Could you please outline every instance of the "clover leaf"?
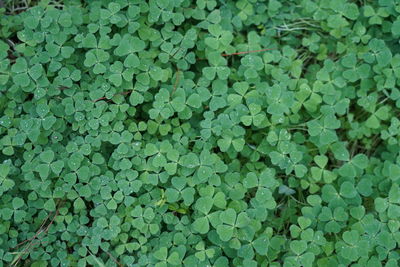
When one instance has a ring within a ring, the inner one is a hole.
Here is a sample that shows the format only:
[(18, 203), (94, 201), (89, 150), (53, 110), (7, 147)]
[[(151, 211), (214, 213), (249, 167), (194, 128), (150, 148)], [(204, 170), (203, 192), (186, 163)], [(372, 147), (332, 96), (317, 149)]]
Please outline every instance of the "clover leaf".
[(291, 1), (215, 0), (177, 1), (160, 0), (142, 1), (87, 1), (80, 6), (74, 1), (0, 1), (0, 265), (48, 266), (231, 266), (398, 266), (397, 248), (400, 212), (400, 122), (398, 118), (400, 103), (400, 59), (398, 45), (400, 7), (396, 1), (382, 0), (361, 4), (344, 0), (326, 1), (303, 0), (300, 5), (291, 5)]

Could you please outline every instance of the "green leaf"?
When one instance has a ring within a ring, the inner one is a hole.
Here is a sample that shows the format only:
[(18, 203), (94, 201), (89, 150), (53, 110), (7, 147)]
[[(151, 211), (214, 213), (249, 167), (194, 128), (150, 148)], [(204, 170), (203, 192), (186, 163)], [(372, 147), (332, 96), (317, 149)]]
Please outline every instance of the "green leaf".
[(253, 246), (257, 253), (261, 255), (266, 255), (268, 251), (268, 248), (270, 244), (270, 240), (265, 236), (260, 236), (260, 237), (253, 241)]
[(355, 245), (356, 245), (359, 239), (359, 233), (357, 231), (353, 230), (349, 231), (344, 232), (342, 236), (344, 241), (349, 244), (354, 246)]
[(172, 252), (168, 257), (167, 262), (173, 265), (179, 265), (181, 262), (180, 256), (179, 256), (178, 252)]
[(44, 204), (44, 208), (48, 211), (55, 211), (56, 209), (56, 205), (53, 199), (51, 199), (47, 200)]
[(389, 192), (389, 202), (393, 203), (400, 204), (400, 189), (398, 184), (393, 184)]
[(101, 260), (100, 260), (91, 253), (90, 250), (87, 250), (94, 260), (99, 267), (105, 267), (105, 266), (102, 262)]
[(243, 185), (247, 188), (251, 188), (259, 186), (258, 185), (258, 179), (256, 175), (257, 174), (251, 173), (249, 173), (249, 175), (248, 173), (243, 181)]
[[(69, 1), (27, 1), (21, 4), (0, 0), (0, 151), (2, 155), (0, 167), (0, 212), (1, 260), (15, 266), (21, 257), (25, 265), (110, 266), (121, 264), (125, 266), (255, 266), (397, 266), (400, 222), (400, 123), (398, 119), (400, 103), (400, 58), (398, 46), (400, 5), (392, 0), (366, 1), (296, 1), (296, 7), (278, 0), (114, 1), (86, 1), (84, 5)], [(55, 214), (53, 225), (45, 239), (25, 253), (12, 250), (16, 243), (29, 239), (46, 219), (52, 220)]]
[(248, 226), (250, 222), (250, 219), (245, 212), (243, 212), (238, 214), (237, 219), (235, 225), (235, 226), (240, 228)]
[(52, 171), (57, 175), (59, 175), (64, 167), (64, 162), (60, 160), (54, 162), (53, 161), (50, 165)]
[(136, 106), (142, 103), (143, 103), (144, 99), (144, 97), (139, 93), (135, 91), (132, 91), (131, 95), (130, 93), (129, 101), (131, 105)]
[(76, 199), (73, 204), (75, 210), (77, 211), (85, 209), (86, 206), (82, 198), (80, 198), (80, 197)]
[(27, 71), (28, 70), (28, 66), (27, 61), (23, 58), (17, 58), (14, 64), (12, 65), (11, 70), (12, 72), (17, 73), (23, 73)]
[(290, 248), (296, 255), (300, 255), (306, 251), (307, 247), (307, 242), (303, 240), (295, 240), (290, 242)]
[(380, 198), (379, 197), (375, 199), (375, 207), (376, 211), (381, 212), (385, 212), (383, 211), (387, 210), (389, 204), (388, 203), (386, 199)]
[(40, 154), (40, 159), (45, 163), (51, 163), (53, 161), (54, 157), (55, 156), (53, 151), (49, 150), (45, 151)]
[(37, 165), (35, 169), (39, 174), (41, 178), (41, 179), (45, 179), (48, 178), (50, 172), (50, 168), (48, 164), (40, 164), (38, 165)]
[(344, 145), (343, 143), (335, 143), (331, 145), (332, 152), (333, 152), (336, 159), (343, 161), (349, 161), (350, 156), (348, 151)]
[(326, 165), (328, 161), (328, 158), (324, 155), (318, 155), (314, 157), (314, 160), (319, 167), (323, 169)]
[(207, 215), (211, 209), (214, 203), (213, 204), (213, 199), (210, 197), (201, 197), (203, 198), (199, 198), (196, 202), (196, 206), (195, 204), (196, 210), (197, 210), (201, 212), (205, 215)]
[(192, 225), (194, 230), (200, 233), (200, 234), (204, 234), (208, 233), (210, 228), (209, 225), (208, 219), (205, 217), (200, 217), (195, 220)]
[(400, 35), (400, 20), (398, 17), (397, 20), (393, 22), (391, 29), (392, 34), (397, 36)]
[(165, 260), (167, 259), (168, 251), (166, 247), (161, 247), (159, 250), (155, 251), (154, 256), (156, 259), (161, 260), (159, 261)]
[(24, 200), (18, 197), (14, 198), (12, 201), (12, 205), (15, 211), (16, 210), (20, 208), (23, 207), (24, 203)]
[(365, 169), (368, 165), (368, 159), (366, 155), (362, 154), (358, 154), (353, 158), (351, 160), (352, 163), (356, 166), (361, 169)]
[(198, 166), (200, 164), (199, 159), (197, 155), (193, 153), (190, 153), (182, 157), (181, 158), (182, 165), (188, 168), (194, 168)]
[(236, 220), (236, 215), (237, 215), (234, 209), (230, 208), (226, 209), (228, 210), (223, 211), (220, 215), (220, 220), (224, 223), (228, 224), (229, 225), (234, 225)]
[(202, 104), (201, 97), (197, 94), (193, 94), (189, 96), (187, 100), (187, 104), (192, 107), (196, 108), (200, 108)]
[(217, 232), (219, 236), (222, 241), (228, 241), (232, 238), (233, 234), (233, 230), (234, 230), (233, 226), (223, 225), (218, 225), (217, 228)]

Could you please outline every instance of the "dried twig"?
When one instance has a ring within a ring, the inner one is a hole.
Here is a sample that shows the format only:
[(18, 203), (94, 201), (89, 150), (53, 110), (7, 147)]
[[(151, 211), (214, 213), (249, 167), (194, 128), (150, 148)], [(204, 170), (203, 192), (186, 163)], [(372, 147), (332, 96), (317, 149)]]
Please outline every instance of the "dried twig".
[(277, 48), (267, 48), (265, 49), (256, 50), (248, 51), (238, 52), (230, 54), (221, 54), (221, 56), (228, 57), (226, 56), (239, 55), (253, 53), (262, 52), (271, 50), (275, 50)]
[(26, 240), (21, 242), (15, 246), (17, 247), (13, 248), (16, 249), (20, 246), (25, 243), (33, 240), (37, 237), (43, 232), (43, 228), (49, 218), (51, 214), (51, 212), (50, 212), (42, 223), (35, 235), (29, 239)]
[(174, 57), (181, 49), (181, 47), (179, 47), (175, 53), (170, 57), (173, 58), (174, 58)]
[[(246, 51), (238, 52), (230, 54), (221, 54), (221, 56), (226, 57), (234, 55), (239, 55), (253, 53), (262, 52), (271, 50), (275, 50), (278, 48), (265, 48), (267, 49), (254, 50), (250, 51)], [(197, 60), (206, 60), (206, 58), (197, 58)]]
[(102, 250), (117, 264), (117, 265), (121, 267), (124, 266), (112, 256), (112, 254), (107, 251), (103, 249)]
[(15, 49), (16, 44), (11, 40), (10, 39), (6, 39), (7, 43), (14, 49)]
[(108, 102), (108, 99), (106, 97), (102, 97), (100, 98), (99, 98), (93, 101), (93, 102), (97, 102), (102, 100), (106, 100), (106, 98)]
[[(117, 93), (114, 95), (126, 95), (130, 94), (133, 90), (128, 90), (130, 91), (119, 92), (121, 93)], [(97, 102), (102, 100), (106, 100), (108, 103), (108, 101), (112, 101), (112, 99), (107, 99), (106, 97), (102, 97), (100, 98), (95, 100), (92, 102)]]
[[(10, 266), (17, 266), (21, 259), (22, 259), (23, 255), (31, 253), (30, 252), (30, 248), (38, 244), (42, 243), (41, 241), (49, 230), (55, 219), (58, 215), (59, 213), (59, 209), (63, 202), (64, 201), (58, 201), (56, 206), (57, 206), (56, 212), (55, 213), (48, 225), (45, 227), (46, 223), (50, 217), (51, 213), (49, 213), (49, 214), (41, 225), (39, 229), (33, 237), (27, 240), (20, 243), (15, 247), (17, 247), (27, 242), (29, 242), (24, 248), (22, 251), (18, 252), (15, 253), (19, 255), (12, 262)], [(43, 233), (42, 237), (39, 239), (37, 239), (39, 235), (41, 235)], [(33, 241), (38, 240), (37, 243)]]

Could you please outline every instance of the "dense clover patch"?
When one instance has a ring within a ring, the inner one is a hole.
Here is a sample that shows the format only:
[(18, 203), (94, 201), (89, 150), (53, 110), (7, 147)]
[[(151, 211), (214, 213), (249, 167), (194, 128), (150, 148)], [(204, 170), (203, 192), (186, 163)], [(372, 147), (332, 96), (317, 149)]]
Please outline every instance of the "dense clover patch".
[(191, 0), (41, 1), (32, 1), (33, 7), (15, 9), (11, 1), (2, 0), (0, 4), (0, 266), (217, 266), (285, 266), (372, 266), (394, 267), (399, 265), (400, 227), (400, 81), (400, 4), (393, 0), (360, 1), (332, 0), (241, 0), (237, 1)]

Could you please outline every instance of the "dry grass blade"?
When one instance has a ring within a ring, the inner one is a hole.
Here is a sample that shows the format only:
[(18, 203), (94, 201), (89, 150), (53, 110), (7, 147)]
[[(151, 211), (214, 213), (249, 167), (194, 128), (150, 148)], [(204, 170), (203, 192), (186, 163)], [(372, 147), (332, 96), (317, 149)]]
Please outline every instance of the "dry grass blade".
[(230, 54), (220, 54), (225, 57), (235, 55), (239, 55), (253, 53), (262, 52), (271, 50), (275, 50), (277, 48), (268, 48), (264, 49), (256, 50), (248, 51), (238, 52)]
[(181, 47), (179, 47), (175, 53), (170, 57), (173, 58), (174, 58), (174, 57), (181, 49)]
[[(22, 245), (23, 244), (28, 243), (23, 249), (22, 251), (12, 253), (17, 255), (16, 256), (13, 260), (10, 265), (14, 267), (18, 265), (22, 258), (25, 254), (29, 254), (31, 252), (30, 249), (36, 245), (43, 243), (41, 242), (44, 237), (54, 222), (55, 218), (57, 217), (59, 213), (59, 209), (63, 202), (64, 201), (58, 201), (56, 206), (57, 208), (55, 213), (50, 222), (45, 226), (52, 213), (50, 213), (42, 223), (35, 235), (31, 238), (20, 243), (16, 246), (16, 248)], [(42, 237), (39, 240), (38, 237), (43, 233)]]
[(103, 248), (103, 251), (115, 262), (118, 266), (122, 267), (123, 265), (114, 258), (111, 254), (111, 252), (110, 254), (107, 250), (106, 252)]
[(16, 249), (23, 244), (25, 244), (25, 243), (33, 240), (37, 237), (43, 232), (43, 228), (52, 213), (50, 212), (43, 222), (42, 223), (35, 235), (29, 239), (28, 239), (17, 244), (15, 248), (13, 249)]
[(173, 90), (171, 93), (171, 97), (172, 97), (176, 90), (179, 84), (180, 80), (180, 69), (178, 68), (177, 67), (176, 78)]

